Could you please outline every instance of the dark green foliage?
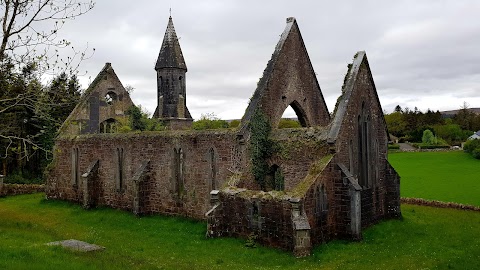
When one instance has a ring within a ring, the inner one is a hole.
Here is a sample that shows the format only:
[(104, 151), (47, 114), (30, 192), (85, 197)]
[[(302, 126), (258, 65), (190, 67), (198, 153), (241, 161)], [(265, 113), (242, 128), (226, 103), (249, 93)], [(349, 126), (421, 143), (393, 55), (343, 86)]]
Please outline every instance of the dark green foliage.
[(224, 128), (228, 128), (229, 126), (228, 122), (224, 120), (222, 120), (216, 117), (215, 114), (211, 113), (209, 114), (202, 114), (201, 118), (198, 120), (193, 122), (193, 126), (192, 124), (193, 129), (197, 130), (218, 129)]
[(44, 182), (43, 178), (39, 175), (35, 173), (29, 173), (31, 172), (24, 170), (26, 171), (22, 172), (15, 171), (7, 175), (4, 180), (4, 183), (17, 184), (40, 184), (44, 183)]
[(126, 113), (129, 117), (130, 126), (132, 130), (138, 130), (142, 131), (146, 129), (146, 122), (144, 119), (142, 112), (140, 108), (136, 106), (131, 106), (127, 111)]
[(282, 171), (278, 168), (274, 173), (274, 182), (272, 185), (273, 188), (274, 186), (274, 189), (280, 191), (284, 190), (284, 185), (285, 185), (284, 181), (284, 177)]
[(251, 135), (250, 140), (250, 149), (252, 160), (252, 172), (256, 181), (260, 186), (262, 190), (266, 190), (267, 184), (265, 180), (270, 171), (267, 161), (272, 155), (276, 150), (277, 147), (273, 140), (270, 137), (271, 130), (271, 126), (268, 120), (261, 110), (257, 109), (254, 113), (249, 124), (250, 128)]
[[(128, 115), (129, 119), (128, 125), (131, 129), (124, 129), (123, 128), (124, 132), (135, 131), (160, 131), (165, 129), (163, 123), (159, 120), (155, 118), (149, 118), (147, 112), (142, 111), (142, 108), (133, 105), (127, 110), (126, 114)], [(119, 129), (122, 130), (122, 128)]]
[(477, 159), (480, 159), (480, 147), (476, 148), (472, 151), (472, 156)]
[(439, 144), (434, 145), (421, 143), (413, 143), (412, 145), (417, 148), (420, 149), (447, 149), (451, 147), (449, 145)]
[(302, 127), (299, 121), (285, 118), (282, 118), (279, 123), (278, 127), (279, 129), (286, 128), (300, 128)]
[(423, 132), (428, 129), (432, 131), (436, 137), (444, 139), (448, 144), (455, 145), (459, 145), (463, 142), (473, 133), (472, 130), (480, 130), (480, 115), (476, 115), (472, 112), (466, 109), (461, 109), (453, 119), (444, 119), (439, 111), (435, 112), (428, 110), (424, 113), (415, 108), (415, 110), (411, 110), (407, 107), (403, 109), (397, 105), (394, 112), (390, 114), (386, 114), (385, 117), (389, 133), (399, 138), (403, 141), (418, 142), (422, 141)]
[(480, 139), (472, 139), (474, 140), (469, 140), (465, 143), (463, 148), (465, 152), (466, 152), (472, 155), (474, 158), (479, 159), (480, 159)]
[(37, 73), (36, 64), (26, 64), (21, 70), (17, 70), (5, 60), (2, 64), (0, 70), (0, 136), (0, 160), (2, 164), (2, 174), (11, 175), (12, 181), (25, 182), (25, 178), (41, 179), (45, 166), (51, 161), (51, 154), (57, 130), (65, 120), (78, 102), (80, 97), (80, 87), (76, 75), (67, 76), (64, 72), (54, 78), (47, 86), (43, 85)]
[(444, 139), (450, 144), (458, 145), (465, 141), (472, 133), (471, 131), (466, 130), (462, 130), (462, 128), (457, 124), (453, 124), (451, 119), (446, 119), (444, 125), (435, 125), (434, 127), (434, 131), (437, 136), (442, 138)]
[(400, 148), (399, 144), (389, 144), (388, 147), (388, 149), (393, 150), (400, 149)]
[(480, 141), (479, 139), (475, 139), (473, 140), (469, 140), (465, 143), (463, 148), (465, 152), (469, 153), (471, 154), (475, 148), (480, 148)]

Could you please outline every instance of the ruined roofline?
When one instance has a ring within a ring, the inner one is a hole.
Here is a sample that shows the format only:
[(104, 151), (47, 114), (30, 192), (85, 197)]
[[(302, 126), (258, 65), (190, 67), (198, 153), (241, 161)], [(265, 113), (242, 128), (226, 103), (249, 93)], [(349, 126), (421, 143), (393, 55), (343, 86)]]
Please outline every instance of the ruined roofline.
[[(294, 28), (298, 29), (298, 33), (300, 40), (302, 46), (308, 61), (309, 68), (314, 75), (315, 73), (312, 63), (307, 50), (300, 30), (295, 17), (288, 17), (286, 20), (286, 26), (284, 30), (280, 36), (280, 38), (275, 47), (275, 49), (270, 60), (268, 62), (266, 67), (263, 72), (262, 76), (260, 79), (241, 120), (241, 132), (245, 133), (248, 129), (247, 125), (254, 113), (255, 109), (259, 108), (258, 105), (265, 91), (269, 84), (273, 74), (275, 66), (284, 46), (285, 42)], [(328, 120), (329, 122), (331, 120), (325, 100), (316, 76), (315, 76), (315, 83), (319, 91), (320, 97), (323, 103), (322, 106), (326, 109)]]
[(258, 106), (258, 104), (267, 85), (271, 76), (275, 64), (281, 50), (290, 32), (293, 25), (296, 21), (295, 17), (290, 17), (286, 19), (287, 25), (282, 33), (273, 53), (271, 58), (268, 62), (266, 67), (263, 72), (262, 76), (259, 81), (255, 90), (242, 118), (240, 123), (241, 127), (240, 129), (241, 133), (245, 133), (248, 129), (247, 124), (250, 120), (253, 115), (255, 110)]
[[(104, 66), (82, 95), (81, 96), (79, 101), (77, 104), (66, 119), (62, 124), (58, 130), (56, 136), (59, 136), (70, 123), (71, 119), (75, 116), (78, 110), (86, 101), (90, 94), (93, 90), (98, 84), (108, 71), (109, 69), (113, 70), (112, 66), (110, 62), (106, 62)], [(115, 72), (112, 73), (116, 76)], [(119, 80), (117, 76), (116, 78), (118, 80)]]
[[(379, 105), (381, 118), (382, 118), (384, 123), (385, 129), (387, 128), (383, 113), (381, 109), (381, 105), (371, 72), (368, 61), (365, 51), (358, 51), (355, 55), (353, 61), (346, 74), (344, 84), (342, 87), (342, 94), (338, 99), (330, 125), (330, 129), (327, 141), (330, 144), (334, 144), (337, 139), (345, 117), (346, 112), (348, 108), (348, 104), (351, 100), (351, 96), (355, 86), (360, 68), (362, 64), (365, 64), (368, 70), (369, 78), (371, 81), (375, 98)], [(386, 130), (387, 138), (388, 142), (388, 130)]]
[(62, 134), (68, 130), (70, 125), (80, 119), (75, 119), (84, 113), (81, 111), (85, 108), (89, 108), (90, 98), (97, 99), (100, 101), (105, 98), (104, 96), (100, 97), (96, 97), (95, 93), (100, 85), (101, 86), (103, 81), (115, 82), (119, 88), (116, 89), (117, 94), (123, 94), (124, 98), (128, 98), (129, 102), (133, 105), (135, 105), (129, 96), (129, 95), (122, 83), (116, 74), (110, 62), (107, 62), (88, 87), (82, 94), (77, 104), (66, 119), (58, 130), (56, 136), (62, 136)]

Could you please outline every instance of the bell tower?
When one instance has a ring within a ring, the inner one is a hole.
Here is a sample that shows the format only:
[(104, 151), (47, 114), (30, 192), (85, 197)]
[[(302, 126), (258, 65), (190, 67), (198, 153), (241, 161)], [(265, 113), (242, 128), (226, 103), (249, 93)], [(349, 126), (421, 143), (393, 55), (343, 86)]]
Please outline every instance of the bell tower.
[(157, 107), (153, 116), (164, 121), (170, 129), (186, 129), (191, 127), (193, 120), (186, 105), (186, 76), (187, 68), (174, 27), (172, 18), (170, 15), (166, 31), (155, 67), (157, 75)]

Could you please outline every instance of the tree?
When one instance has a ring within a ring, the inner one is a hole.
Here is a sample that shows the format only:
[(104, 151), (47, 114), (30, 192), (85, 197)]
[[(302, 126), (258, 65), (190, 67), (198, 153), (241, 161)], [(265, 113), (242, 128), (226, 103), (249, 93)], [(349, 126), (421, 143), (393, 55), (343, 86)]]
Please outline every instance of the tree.
[(475, 118), (475, 114), (469, 110), (469, 105), (467, 102), (463, 102), (465, 103), (460, 107), (460, 109), (454, 117), (454, 121), (461, 126), (462, 129), (473, 131)]
[[(46, 63), (46, 69), (59, 67), (62, 68), (70, 66), (74, 62), (74, 57), (69, 57), (66, 59), (61, 59), (58, 53), (58, 48), (65, 48), (71, 45), (69, 41), (58, 37), (59, 32), (67, 20), (71, 20), (91, 10), (94, 6), (94, 2), (90, 0), (85, 2), (74, 0), (59, 1), (53, 0), (0, 0), (0, 21), (3, 35), (0, 46), (0, 62), (3, 62), (9, 56), (16, 64), (33, 63)], [(49, 61), (56, 63), (61, 62), (65, 65), (56, 65), (50, 66)], [(80, 54), (82, 59), (85, 55), (84, 53), (78, 53), (74, 50), (75, 54)], [(51, 27), (47, 29), (43, 28), (51, 22)], [(51, 50), (52, 46), (56, 49)]]
[(437, 140), (433, 134), (429, 129), (425, 129), (427, 130), (424, 130), (422, 138), (422, 143), (430, 145), (433, 145), (437, 143)]
[(395, 112), (384, 116), (387, 124), (388, 132), (398, 137), (401, 137), (405, 135), (405, 130), (407, 125), (401, 112)]
[[(64, 93), (57, 95), (56, 91), (70, 90), (75, 92), (79, 90), (78, 82), (74, 76), (78, 69), (80, 63), (86, 58), (87, 49), (78, 51), (67, 40), (60, 38), (59, 33), (66, 21), (74, 19), (91, 10), (95, 6), (92, 0), (81, 1), (73, 0), (60, 1), (50, 0), (0, 0), (0, 22), (2, 26), (2, 35), (0, 45), (0, 154), (2, 161), (4, 174), (7, 168), (16, 162), (16, 168), (24, 168), (27, 163), (37, 171), (41, 171), (43, 167), (28, 161), (35, 160), (40, 155), (39, 150), (44, 153), (48, 153), (53, 143), (53, 135), (61, 122), (68, 116), (70, 108), (77, 103), (73, 100), (65, 100), (66, 96), (78, 98), (76, 93)], [(43, 85), (40, 78), (46, 78), (42, 75), (59, 76), (51, 81), (51, 85)], [(73, 55), (63, 59), (59, 51), (63, 48), (68, 48), (73, 51)]]
[(394, 110), (394, 112), (398, 112), (399, 113), (403, 112), (401, 106), (399, 105), (397, 105)]

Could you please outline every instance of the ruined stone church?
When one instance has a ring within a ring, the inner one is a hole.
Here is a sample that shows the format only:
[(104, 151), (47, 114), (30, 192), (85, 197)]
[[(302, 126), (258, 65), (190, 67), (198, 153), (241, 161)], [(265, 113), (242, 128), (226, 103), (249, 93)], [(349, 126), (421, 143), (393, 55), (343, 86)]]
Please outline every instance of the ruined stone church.
[[(384, 219), (400, 217), (399, 176), (388, 162), (387, 153), (388, 133), (373, 78), (365, 52), (361, 51), (355, 54), (353, 63), (349, 65), (340, 96), (332, 114), (328, 110), (295, 18), (287, 18), (286, 26), (265, 69), (238, 128), (197, 131), (190, 128), (193, 120), (187, 107), (186, 78), (187, 68), (171, 17), (170, 17), (155, 67), (158, 105), (153, 116), (161, 120), (168, 127), (166, 131), (133, 133), (116, 133), (117, 123), (125, 120), (127, 109), (134, 104), (111, 66), (108, 62), (91, 84), (61, 128), (55, 143), (54, 158), (47, 171), (47, 198), (66, 200), (83, 204), (85, 208), (104, 206), (128, 210), (138, 215), (153, 214), (179, 215), (207, 221), (207, 237), (229, 236), (242, 237), (255, 234), (259, 243), (291, 251), (298, 257), (310, 254), (312, 247), (333, 239), (361, 239), (363, 229)], [(303, 128), (287, 129), (276, 129), (282, 115), (289, 105), (294, 109)]]

